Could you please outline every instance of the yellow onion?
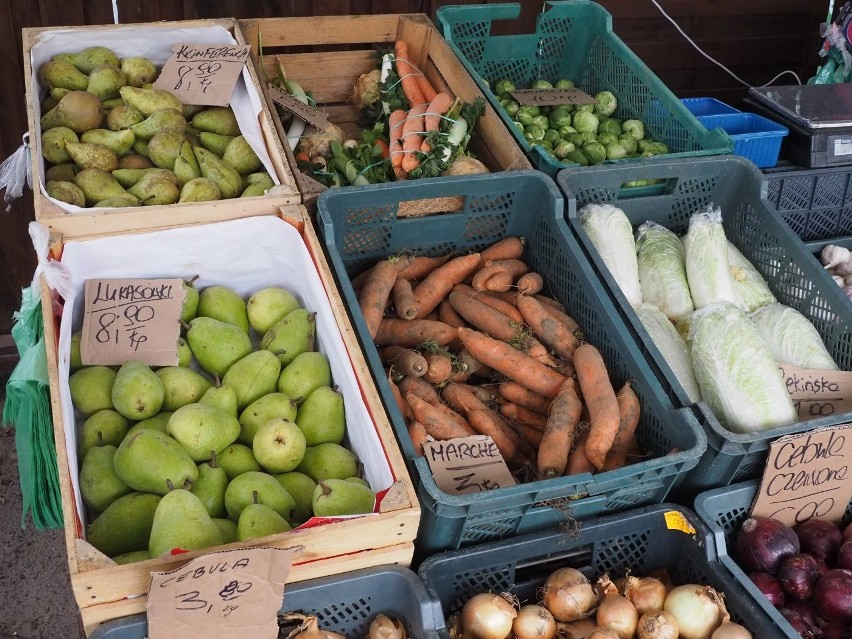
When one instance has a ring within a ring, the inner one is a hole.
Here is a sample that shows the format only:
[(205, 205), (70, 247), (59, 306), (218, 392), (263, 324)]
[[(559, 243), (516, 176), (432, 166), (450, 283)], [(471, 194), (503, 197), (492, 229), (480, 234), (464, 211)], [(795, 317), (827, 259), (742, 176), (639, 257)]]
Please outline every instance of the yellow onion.
[(751, 632), (741, 625), (730, 621), (725, 621), (711, 635), (711, 639), (753, 639)]
[(663, 610), (658, 610), (647, 612), (641, 616), (638, 623), (637, 634), (638, 639), (678, 639), (679, 633), (679, 629), (676, 618), (670, 613)]
[(406, 639), (407, 635), (404, 625), (397, 619), (392, 619), (383, 614), (378, 614), (373, 620), (369, 627), (367, 639)]
[(557, 629), (556, 622), (552, 614), (544, 607), (539, 605), (530, 604), (521, 607), (517, 615), (512, 624), (512, 631), (517, 639), (552, 639), (556, 634)]
[(583, 618), (596, 601), (596, 597), (592, 586), (588, 579), (578, 570), (566, 567), (557, 570), (549, 575), (543, 587), (542, 603), (553, 615), (556, 620), (564, 622), (578, 620)]
[(593, 620), (587, 618), (577, 621), (565, 623), (561, 622), (557, 624), (558, 632), (561, 639), (585, 639), (597, 626)]
[(667, 594), (665, 586), (660, 580), (653, 577), (646, 577), (642, 578), (632, 577), (628, 577), (624, 591), (624, 596), (635, 606), (637, 613), (641, 616), (648, 612), (662, 609)]
[(725, 621), (729, 621), (730, 617), (720, 594), (713, 587), (694, 584), (685, 584), (672, 589), (665, 599), (664, 610), (671, 613), (677, 621), (680, 639), (709, 639), (714, 631)]
[(461, 623), (463, 636), (469, 639), (506, 639), (511, 633), (514, 620), (518, 613), (514, 606), (501, 596), (493, 593), (481, 593), (474, 596), (466, 602), (461, 611)]
[(598, 582), (599, 589), (605, 594), (597, 610), (596, 619), (598, 626), (607, 627), (615, 631), (620, 639), (632, 639), (637, 629), (638, 617), (637, 610), (627, 598), (619, 594), (615, 585), (609, 579), (605, 574)]

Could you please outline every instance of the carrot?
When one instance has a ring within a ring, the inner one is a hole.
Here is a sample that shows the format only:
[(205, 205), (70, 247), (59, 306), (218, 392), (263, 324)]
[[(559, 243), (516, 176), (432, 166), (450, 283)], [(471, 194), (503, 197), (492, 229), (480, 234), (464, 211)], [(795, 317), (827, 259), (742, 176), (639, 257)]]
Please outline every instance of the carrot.
[(630, 449), (639, 420), (641, 411), (639, 401), (628, 380), (616, 395), (619, 411), (619, 427), (606, 458), (605, 470), (614, 470), (624, 466)]
[(389, 372), (387, 379), (393, 395), (399, 409), (405, 420), (408, 421), (412, 419), (412, 415), (410, 407), (402, 396), (399, 388), (391, 377)]
[(297, 162), (310, 163), (310, 158), (308, 154), (304, 151), (300, 151), (294, 155), (294, 158)]
[(423, 444), (427, 441), (428, 433), (425, 428), (424, 425), (416, 421), (412, 421), (408, 423), (407, 429), (415, 452), (418, 456), (424, 456), (424, 451)]
[(427, 382), (435, 384), (440, 384), (448, 380), (453, 372), (453, 365), (452, 361), (446, 352), (428, 352), (422, 355), (427, 363), (427, 370), (423, 377)]
[(533, 359), (510, 345), (492, 338), (480, 332), (465, 328), (457, 329), (460, 339), (475, 358), (524, 386), (545, 396), (551, 398), (556, 396), (565, 377)]
[(555, 319), (559, 322), (572, 334), (576, 337), (581, 340), (583, 339), (583, 333), (582, 329), (574, 319), (562, 311), (556, 308), (543, 303), (539, 296), (533, 296), (536, 300), (540, 302), (547, 312)]
[(483, 263), (489, 260), (512, 259), (519, 259), (523, 253), (525, 241), (523, 238), (516, 236), (508, 236), (486, 248), (481, 252)]
[(508, 271), (500, 270), (487, 280), (485, 284), (485, 290), (490, 291), (504, 292), (511, 289), (513, 282), (512, 276)]
[(389, 259), (381, 261), (374, 266), (365, 280), (359, 296), (359, 305), (371, 337), (375, 338), (378, 327), (382, 319), (394, 284), (397, 278), (397, 273), (408, 265), (410, 258), (405, 257), (397, 259)]
[(456, 355), (456, 371), (450, 376), (450, 381), (457, 382), (465, 382), (473, 375), (485, 376), (492, 370), (481, 362), (472, 356), (466, 348), (462, 348)]
[(519, 333), (522, 327), (505, 315), (472, 297), (467, 296), (455, 290), (448, 295), (449, 304), (470, 325), (496, 339), (507, 341), (515, 338)]
[[(435, 94), (433, 89), (432, 97), (424, 115), (424, 131), (426, 135), (433, 132), (439, 131), (441, 118), (449, 109), (453, 103), (453, 99), (447, 94), (443, 92)], [(431, 145), (428, 139), (424, 139), (419, 150), (424, 153), (429, 153), (431, 150)], [(419, 76), (424, 78), (425, 81), (425, 76)]]
[(488, 385), (474, 385), (463, 383), (456, 383), (455, 385), (476, 396), (481, 401), (487, 404), (496, 401), (497, 397), (488, 387)]
[(420, 376), (406, 376), (397, 384), (404, 397), (409, 393), (414, 394), (426, 402), (434, 404), (442, 402), (434, 386), (427, 382)]
[(438, 308), (439, 320), (449, 325), (458, 328), (468, 326), (464, 319), (453, 307), (448, 298), (443, 300), (442, 300)]
[(484, 291), (480, 292), (465, 284), (458, 284), (452, 289), (470, 297), (474, 297), (479, 301), (499, 311), (511, 319), (518, 324), (523, 324), (523, 318), (520, 312), (514, 305), (514, 301), (510, 302), (502, 299), (490, 291)]
[(583, 408), (582, 404), (573, 389), (573, 384), (564, 383), (560, 389), (559, 395), (553, 400), (540, 446), (538, 450), (537, 466), (539, 478), (546, 479), (561, 476), (567, 467), (569, 455)]
[(417, 314), (417, 307), (414, 298), (411, 283), (407, 280), (397, 276), (391, 291), (392, 296), (397, 315), (400, 319), (407, 320), (413, 320)]
[(588, 409), (590, 418), (590, 432), (585, 447), (585, 454), (589, 461), (599, 470), (604, 468), (606, 456), (612, 444), (619, 427), (619, 412), (618, 403), (604, 363), (600, 353), (592, 344), (584, 343), (574, 351), (574, 363), (585, 403)]
[(511, 402), (505, 402), (500, 405), (500, 413), (505, 417), (511, 421), (524, 424), (542, 431), (545, 427), (547, 423), (547, 416), (541, 414), (519, 405)]
[[(523, 261), (516, 259), (505, 259), (503, 260), (490, 260), (484, 261), (484, 265), (474, 276), (472, 283), (473, 288), (477, 290), (482, 290), (489, 289), (488, 282), (499, 273), (504, 272), (508, 275), (508, 284), (509, 286), (517, 279), (528, 272), (529, 268)], [(494, 288), (490, 290), (496, 290), (502, 292), (509, 289)]]
[(385, 365), (390, 366), (399, 373), (406, 376), (423, 376), (426, 372), (428, 365), (424, 357), (416, 351), (399, 346), (391, 345), (380, 350), (380, 358)]
[(425, 101), (431, 103), (438, 93), (425, 75), (422, 72), (414, 76), (417, 82)]
[(363, 287), (364, 282), (367, 278), (375, 265), (373, 265), (351, 279), (350, 283), (351, 283), (353, 290), (358, 291)]
[(449, 255), (445, 255), (436, 257), (422, 256), (415, 256), (408, 267), (399, 273), (399, 276), (409, 280), (421, 280), (424, 278), (436, 268), (446, 263), (449, 259)]
[(418, 75), (422, 75), (409, 60), (408, 44), (402, 40), (397, 40), (394, 45), (394, 49), (396, 69), (400, 79), (400, 84), (402, 91), (409, 103), (409, 107), (428, 103), (419, 87), (416, 78)]
[(516, 284), (518, 293), (525, 295), (531, 295), (540, 291), (543, 287), (543, 279), (540, 274), (533, 272), (527, 272), (518, 278)]
[(380, 157), (386, 161), (390, 156), (390, 151), (388, 143), (383, 140), (379, 138), (375, 140), (374, 145), (380, 148)]
[(562, 476), (567, 476), (594, 472), (594, 467), (587, 458), (585, 452), (585, 445), (588, 438), (589, 430), (585, 427), (577, 437), (573, 448), (569, 455), (567, 467)]
[(542, 431), (522, 423), (515, 423), (514, 425), (520, 435), (525, 438), (527, 442), (531, 445), (533, 449), (538, 450), (542, 441), (543, 433)]
[(397, 318), (385, 317), (380, 322), (374, 340), (377, 345), (395, 345), (407, 347), (415, 347), (427, 342), (432, 342), (442, 346), (447, 344), (457, 337), (457, 329), (438, 321), (424, 319), (414, 320), (401, 320)]
[(424, 319), (432, 321), (440, 321), (439, 315), (438, 315), (437, 311), (433, 311), (427, 315), (423, 318), (421, 319)]
[(409, 111), (408, 116), (404, 124), (401, 141), (403, 150), (402, 169), (406, 175), (418, 167), (420, 163), (420, 161), (414, 152), (419, 152), (423, 138), (423, 115), (428, 107), (427, 104), (423, 103), (412, 107)]
[(516, 382), (508, 381), (500, 384), (498, 388), (500, 395), (508, 401), (544, 416), (548, 415), (551, 400), (526, 388)]
[(411, 392), (404, 396), (411, 407), (414, 419), (422, 424), (429, 435), (437, 439), (450, 439), (469, 436), (476, 433), (466, 419), (444, 404), (430, 404)]
[(415, 299), (419, 307), (418, 317), (425, 316), (437, 307), (441, 300), (445, 298), (455, 285), (461, 282), (478, 267), (481, 258), (477, 252), (453, 258), (434, 270), (419, 284), (414, 289)]
[(573, 368), (568, 364), (561, 363), (555, 359), (544, 345), (531, 335), (523, 334), (517, 341), (516, 347), (536, 361), (550, 368), (560, 368), (563, 376), (573, 375)]
[(564, 313), (566, 310), (563, 304), (556, 300), (552, 298), (545, 295), (536, 294), (532, 295), (541, 303), (556, 309)]
[(575, 351), (580, 344), (579, 340), (551, 315), (537, 299), (529, 296), (521, 296), (518, 300), (518, 307), (523, 316), (526, 323), (537, 337), (553, 349), (558, 356), (567, 361), (571, 361)]
[(402, 162), (404, 153), (401, 142), (404, 124), (408, 116), (407, 110), (399, 109), (392, 112), (389, 116), (388, 124), (389, 128), (389, 153), (393, 170), (398, 179), (405, 179), (406, 175), (402, 170)]

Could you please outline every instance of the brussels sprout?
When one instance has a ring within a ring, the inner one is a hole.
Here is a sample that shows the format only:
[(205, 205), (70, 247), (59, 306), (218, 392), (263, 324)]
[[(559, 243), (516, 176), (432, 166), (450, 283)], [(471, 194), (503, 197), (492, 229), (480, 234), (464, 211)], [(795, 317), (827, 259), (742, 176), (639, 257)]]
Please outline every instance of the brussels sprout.
[(540, 142), (544, 139), (545, 131), (543, 128), (535, 124), (531, 124), (524, 127), (524, 135), (527, 140), (534, 144)]
[(516, 88), (514, 84), (508, 79), (504, 79), (497, 82), (494, 87), (494, 92), (499, 95), (503, 95), (515, 90)]
[(576, 149), (575, 145), (571, 143), (566, 141), (561, 141), (554, 149), (554, 154), (557, 158), (561, 159), (565, 159)]
[(567, 136), (571, 133), (576, 133), (576, 128), (575, 130), (573, 126), (568, 125), (560, 126), (558, 129), (559, 134), (563, 139), (567, 139)]
[(599, 133), (597, 139), (598, 142), (605, 146), (618, 142), (618, 137), (611, 133)]
[(554, 129), (547, 129), (545, 132), (544, 141), (549, 142), (547, 143), (554, 144), (558, 142), (556, 141), (561, 141), (558, 131)]
[(594, 109), (595, 105), (593, 104), (584, 104), (582, 105), (577, 105), (576, 110), (578, 112), (583, 112), (594, 113)]
[(546, 105), (540, 107), (540, 115), (542, 115), (549, 116), (552, 110), (552, 106), (546, 106)]
[(587, 142), (597, 142), (597, 134), (593, 132), (585, 132), (581, 133), (580, 132), (581, 146)]
[(582, 166), (589, 166), (590, 162), (583, 152), (575, 149), (567, 155), (565, 159), (566, 161), (576, 163)]
[(609, 91), (601, 91), (594, 96), (598, 103), (594, 107), (595, 114), (610, 115), (617, 109), (617, 100), (613, 93)]
[(645, 131), (643, 122), (639, 120), (632, 119), (622, 122), (622, 129), (624, 133), (628, 133), (634, 137), (637, 141), (642, 140), (645, 136)]
[(595, 114), (585, 111), (579, 111), (573, 114), (572, 124), (577, 131), (581, 133), (590, 132), (596, 132), (599, 124), (599, 119)]
[(554, 84), (554, 88), (562, 90), (566, 90), (575, 88), (574, 84), (571, 80), (567, 79), (560, 79)]
[(567, 125), (571, 125), (572, 117), (569, 109), (565, 108), (569, 105), (561, 105), (553, 109), (548, 118), (551, 128), (559, 128)]
[(516, 120), (526, 126), (533, 124), (533, 120), (534, 116), (524, 110), (523, 106), (515, 115)]
[(537, 125), (541, 127), (546, 130), (550, 128), (548, 117), (544, 115), (538, 115), (533, 117), (533, 121), (532, 123)]
[(619, 141), (615, 141), (605, 145), (607, 159), (612, 160), (618, 160), (623, 158), (627, 156), (627, 152), (625, 148), (624, 148)]
[(637, 146), (638, 142), (633, 136), (628, 133), (624, 133), (618, 136), (618, 140), (625, 149), (628, 154), (633, 154), (637, 152)]
[(615, 118), (600, 118), (600, 121), (598, 131), (599, 134), (606, 133), (610, 133), (619, 136), (623, 133), (621, 124)]
[(524, 105), (519, 109), (519, 113), (523, 112), (528, 114), (533, 117), (540, 115), (540, 107), (533, 105)]
[(597, 141), (590, 141), (583, 144), (582, 149), (583, 154), (588, 158), (590, 164), (601, 164), (607, 157), (606, 148)]
[(563, 136), (563, 139), (574, 144), (579, 147), (587, 140), (582, 136), (585, 135), (575, 131)]
[(531, 86), (532, 89), (537, 90), (548, 90), (554, 88), (552, 83), (544, 79), (540, 79), (534, 81)]
[(643, 149), (641, 153), (642, 157), (652, 157), (658, 155), (669, 154), (669, 149), (665, 144), (658, 142), (651, 141), (646, 145), (644, 151)]
[(520, 109), (520, 105), (516, 101), (512, 100), (506, 100), (503, 104), (504, 108), (510, 117), (515, 117)]
[(524, 129), (524, 125), (520, 122), (516, 120), (513, 120), (513, 124), (518, 128), (521, 133), (523, 133)]

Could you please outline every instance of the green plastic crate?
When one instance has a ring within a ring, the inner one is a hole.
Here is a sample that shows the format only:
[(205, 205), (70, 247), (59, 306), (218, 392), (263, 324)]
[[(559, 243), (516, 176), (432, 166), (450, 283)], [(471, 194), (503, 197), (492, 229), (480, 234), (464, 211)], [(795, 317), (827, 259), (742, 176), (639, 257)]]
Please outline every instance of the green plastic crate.
[[(755, 637), (766, 639), (780, 638), (767, 614), (748, 595), (747, 591), (730, 574), (719, 560), (711, 532), (693, 512), (681, 506), (663, 504), (583, 523), (576, 537), (557, 530), (534, 533), (510, 540), (440, 554), (426, 560), (419, 568), (419, 574), (432, 599), (440, 601), (445, 617), (458, 612), (468, 599), (479, 592), (512, 593), (524, 601), (536, 602), (539, 590), (549, 573), (561, 567), (575, 567), (592, 580), (608, 571), (611, 578), (623, 576), (626, 570), (639, 576), (657, 569), (666, 569), (674, 583), (693, 583), (708, 584), (725, 593), (726, 605), (733, 619), (749, 628)], [(694, 535), (667, 526), (666, 512), (674, 512), (687, 520), (695, 530)]]
[[(379, 612), (397, 618), (404, 622), (408, 636), (414, 639), (437, 639), (445, 634), (443, 617), (439, 606), (427, 594), (423, 584), (415, 573), (407, 568), (391, 565), (363, 569), (326, 577), (286, 585), (280, 613), (298, 611), (317, 616), (321, 628), (339, 632), (348, 637), (366, 637), (371, 622)], [(89, 639), (145, 639), (147, 635), (147, 615), (143, 613), (105, 622), (94, 630)]]
[[(679, 476), (696, 464), (705, 447), (704, 436), (693, 414), (684, 408), (676, 411), (649, 369), (563, 221), (563, 202), (552, 180), (536, 170), (331, 190), (318, 198), (318, 215), (327, 252), (350, 315), (417, 488), (421, 506), (421, 522), (415, 547), (415, 560), (435, 552), (548, 527), (563, 521), (567, 514), (582, 519), (663, 501)], [(387, 256), (407, 249), (428, 256), (482, 249), (508, 235), (523, 235), (527, 241), (524, 259), (545, 278), (546, 290), (562, 303), (583, 328), (588, 341), (600, 348), (614, 386), (630, 379), (643, 407), (637, 434), (640, 445), (652, 458), (615, 471), (536, 481), (476, 494), (450, 495), (437, 488), (425, 458), (416, 456), (403, 418), (393, 398), (377, 351), (367, 331), (350, 278)], [(405, 210), (418, 210), (415, 217), (402, 217)], [(442, 214), (422, 215), (429, 208)]]
[[(809, 253), (802, 242), (779, 217), (766, 199), (766, 184), (759, 170), (745, 159), (733, 155), (716, 158), (698, 158), (664, 162), (650, 162), (627, 166), (591, 167), (582, 171), (567, 169), (556, 178), (567, 199), (567, 215), (570, 226), (654, 369), (677, 406), (693, 405), (707, 434), (708, 448), (700, 463), (685, 477), (683, 488), (692, 491), (705, 490), (761, 475), (771, 441), (783, 435), (850, 421), (852, 414), (828, 416), (749, 434), (733, 433), (722, 426), (704, 402), (692, 404), (612, 277), (578, 220), (577, 211), (587, 203), (606, 202), (621, 207), (635, 226), (651, 219), (682, 235), (686, 231), (690, 215), (701, 206), (711, 203), (721, 206), (726, 235), (763, 275), (779, 302), (793, 307), (809, 318), (820, 332), (829, 351), (842, 369), (852, 370), (852, 315), (848, 299)], [(646, 197), (633, 197), (631, 190), (620, 188), (624, 182), (640, 179), (659, 179), (664, 181), (659, 191)]]
[[(618, 98), (618, 107), (613, 116), (623, 120), (640, 119), (645, 123), (647, 137), (665, 143), (671, 152), (660, 159), (731, 153), (735, 144), (722, 129), (707, 130), (688, 109), (643, 62), (613, 33), (611, 16), (601, 5), (583, 0), (545, 2), (543, 11), (538, 15), (535, 33), (514, 33), (507, 35), (492, 35), (494, 22), (518, 18), (521, 6), (517, 3), (439, 7), (436, 13), (438, 25), (443, 35), (536, 167), (553, 177), (562, 168), (579, 165), (558, 160), (539, 145), (531, 146), (490, 89), (489, 83), (506, 78), (519, 87), (529, 87), (534, 80), (567, 78), (591, 96), (608, 89)], [(636, 161), (633, 157), (606, 163), (624, 164)]]
[[(734, 544), (736, 533), (743, 521), (747, 518), (759, 485), (759, 480), (753, 480), (704, 492), (695, 498), (695, 510), (698, 515), (709, 527), (714, 537), (720, 560), (736, 581), (741, 584), (748, 594), (780, 630), (786, 639), (800, 639), (800, 636), (757, 588), (726, 550)], [(850, 502), (841, 521), (842, 525), (849, 524), (852, 519), (852, 502)]]

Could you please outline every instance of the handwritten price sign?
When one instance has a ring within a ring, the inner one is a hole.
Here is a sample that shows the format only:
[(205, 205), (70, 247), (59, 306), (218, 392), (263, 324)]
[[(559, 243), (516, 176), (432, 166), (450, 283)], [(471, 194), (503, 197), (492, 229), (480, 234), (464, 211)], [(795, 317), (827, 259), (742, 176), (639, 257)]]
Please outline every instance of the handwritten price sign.
[(445, 492), (451, 494), (463, 494), (486, 491), (506, 486), (512, 486), (516, 483), (492, 439), (487, 436), (475, 435), (469, 437), (440, 441), (428, 441), (424, 443), (424, 453), (438, 487)]
[(157, 80), (154, 84), (155, 88), (169, 91), (179, 98), (184, 104), (227, 106), (238, 78), (249, 55), (250, 45), (203, 45), (181, 44), (173, 47), (171, 56), (166, 62)]
[(180, 279), (137, 280), (125, 279), (94, 279), (86, 281), (84, 286), (85, 304), (81, 348), (82, 362), (86, 365), (111, 365), (133, 360), (152, 365), (177, 365), (177, 343), (180, 333), (180, 315), (185, 293)]

